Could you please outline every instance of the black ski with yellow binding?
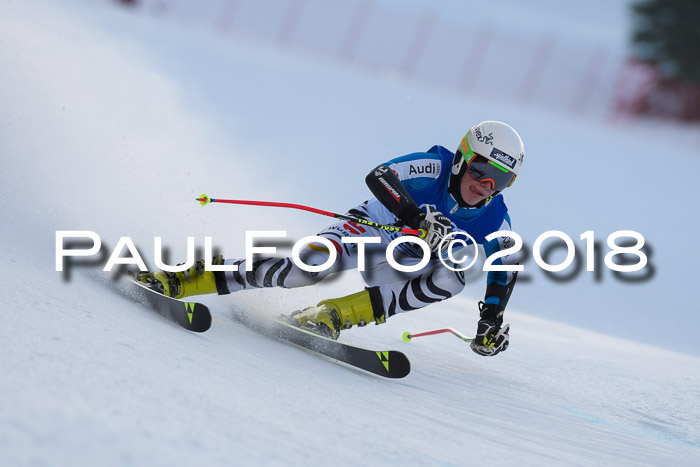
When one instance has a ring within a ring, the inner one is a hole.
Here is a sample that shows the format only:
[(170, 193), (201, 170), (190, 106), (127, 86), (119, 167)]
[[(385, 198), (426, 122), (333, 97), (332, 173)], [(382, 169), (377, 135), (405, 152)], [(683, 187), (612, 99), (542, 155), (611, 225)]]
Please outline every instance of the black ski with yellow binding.
[[(260, 320), (249, 314), (240, 313), (235, 315), (236, 320), (259, 333), (279, 341), (301, 347), (320, 355), (386, 378), (402, 378), (410, 374), (410, 362), (404, 353), (392, 350), (371, 350), (350, 345), (327, 338), (298, 327), (279, 319)], [(148, 284), (134, 280), (131, 284), (137, 299), (177, 323), (184, 328), (194, 332), (203, 332), (209, 329), (212, 319), (208, 307), (198, 302), (185, 302), (165, 296), (157, 289), (152, 289)]]
[(148, 284), (134, 280), (132, 281), (134, 293), (138, 299), (149, 306), (162, 315), (168, 317), (184, 328), (191, 331), (200, 333), (206, 331), (210, 328), (212, 320), (208, 307), (200, 303), (194, 302), (186, 302), (171, 298), (162, 294), (161, 292), (150, 288)]
[(317, 354), (387, 378), (402, 378), (410, 374), (410, 362), (405, 354), (398, 351), (390, 350), (377, 351), (358, 347), (324, 337), (286, 322), (281, 319), (257, 320), (248, 314), (236, 313), (234, 317), (238, 321), (257, 332), (285, 343), (293, 344), (309, 350)]

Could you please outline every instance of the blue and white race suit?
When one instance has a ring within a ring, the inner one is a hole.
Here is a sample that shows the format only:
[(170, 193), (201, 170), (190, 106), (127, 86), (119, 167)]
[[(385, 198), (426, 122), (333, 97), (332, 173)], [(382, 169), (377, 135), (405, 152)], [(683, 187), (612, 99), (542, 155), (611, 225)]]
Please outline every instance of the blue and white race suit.
[[(436, 258), (431, 259), (425, 267), (413, 273), (402, 273), (394, 269), (385, 259), (386, 248), (389, 242), (405, 234), (376, 229), (349, 222), (338, 222), (319, 232), (318, 236), (328, 239), (334, 246), (338, 254), (336, 261), (329, 269), (319, 273), (309, 273), (300, 268), (289, 258), (265, 258), (253, 259), (253, 271), (245, 272), (246, 260), (226, 259), (225, 264), (238, 265), (238, 270), (225, 273), (230, 292), (259, 287), (300, 287), (317, 283), (329, 274), (358, 267), (358, 243), (342, 243), (343, 237), (380, 237), (380, 244), (365, 244), (365, 270), (360, 272), (368, 286), (377, 287), (381, 294), (385, 316), (417, 309), (451, 297), (461, 292), (465, 285), (464, 273), (447, 268)], [(454, 153), (441, 146), (433, 146), (428, 152), (414, 153), (391, 160), (384, 164), (392, 169), (418, 206), (424, 211), (430, 205), (447, 216), (456, 232), (466, 232), (479, 244), (483, 245), (487, 257), (512, 245), (512, 238), (503, 235), (487, 242), (484, 238), (495, 231), (511, 231), (510, 217), (502, 195), (498, 194), (478, 208), (461, 207), (448, 191)], [(491, 272), (487, 273), (485, 302), (498, 304), (505, 308), (516, 278), (516, 272)], [(370, 220), (380, 224), (403, 226), (402, 222), (374, 197), (349, 210), (347, 216)], [(402, 243), (394, 249), (395, 260), (404, 265), (418, 264), (423, 256), (423, 249), (412, 243)], [(300, 255), (306, 265), (325, 264), (330, 251), (321, 243), (310, 243), (303, 248)], [(516, 259), (513, 254), (495, 260), (493, 264), (515, 264)]]

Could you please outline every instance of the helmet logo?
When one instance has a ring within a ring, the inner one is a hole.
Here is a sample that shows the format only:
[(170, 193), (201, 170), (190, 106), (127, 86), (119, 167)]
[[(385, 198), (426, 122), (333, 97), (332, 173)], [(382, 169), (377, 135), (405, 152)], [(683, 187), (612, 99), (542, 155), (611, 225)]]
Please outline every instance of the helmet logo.
[(489, 157), (501, 163), (505, 166), (514, 171), (516, 164), (517, 160), (513, 157), (498, 149), (494, 147)]
[(481, 129), (481, 127), (477, 127), (475, 131), (475, 135), (478, 141), (483, 143), (485, 144), (489, 144), (493, 146), (493, 133), (491, 132), (487, 135), (483, 135)]

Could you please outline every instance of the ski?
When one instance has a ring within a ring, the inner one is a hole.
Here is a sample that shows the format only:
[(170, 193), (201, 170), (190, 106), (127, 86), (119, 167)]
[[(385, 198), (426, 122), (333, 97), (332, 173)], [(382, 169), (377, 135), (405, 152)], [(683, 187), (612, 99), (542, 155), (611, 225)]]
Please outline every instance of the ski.
[(212, 319), (208, 307), (200, 303), (194, 302), (184, 302), (164, 295), (158, 291), (152, 289), (146, 284), (132, 280), (133, 287), (132, 288), (139, 302), (147, 305), (162, 315), (169, 318), (187, 330), (200, 333), (206, 331), (210, 328)]
[[(258, 333), (284, 343), (295, 345), (316, 354), (386, 378), (402, 378), (410, 374), (410, 362), (404, 353), (393, 350), (371, 350), (339, 342), (298, 327), (282, 320), (273, 318), (261, 320), (247, 313), (236, 313), (233, 318)], [(194, 332), (205, 332), (210, 328), (212, 319), (208, 307), (198, 302), (185, 302), (165, 296), (157, 290), (150, 288), (148, 284), (133, 280), (129, 280), (130, 289), (122, 291), (135, 300), (151, 308), (174, 321), (184, 328)]]
[(272, 319), (264, 322), (251, 319), (247, 316), (237, 315), (238, 321), (257, 332), (275, 339), (281, 342), (292, 344), (301, 347), (321, 356), (327, 357), (377, 375), (388, 378), (402, 378), (410, 374), (410, 362), (404, 353), (393, 350), (383, 350), (379, 351), (358, 347), (321, 336), (278, 319)]

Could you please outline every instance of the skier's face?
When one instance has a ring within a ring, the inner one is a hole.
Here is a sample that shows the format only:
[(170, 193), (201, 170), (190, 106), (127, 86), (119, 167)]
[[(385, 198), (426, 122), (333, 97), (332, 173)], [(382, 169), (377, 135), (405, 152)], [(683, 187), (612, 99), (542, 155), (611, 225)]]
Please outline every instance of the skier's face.
[(471, 205), (475, 205), (490, 196), (494, 194), (495, 191), (490, 181), (478, 181), (471, 177), (467, 172), (463, 174), (460, 184), (460, 189), (462, 197), (467, 204)]

